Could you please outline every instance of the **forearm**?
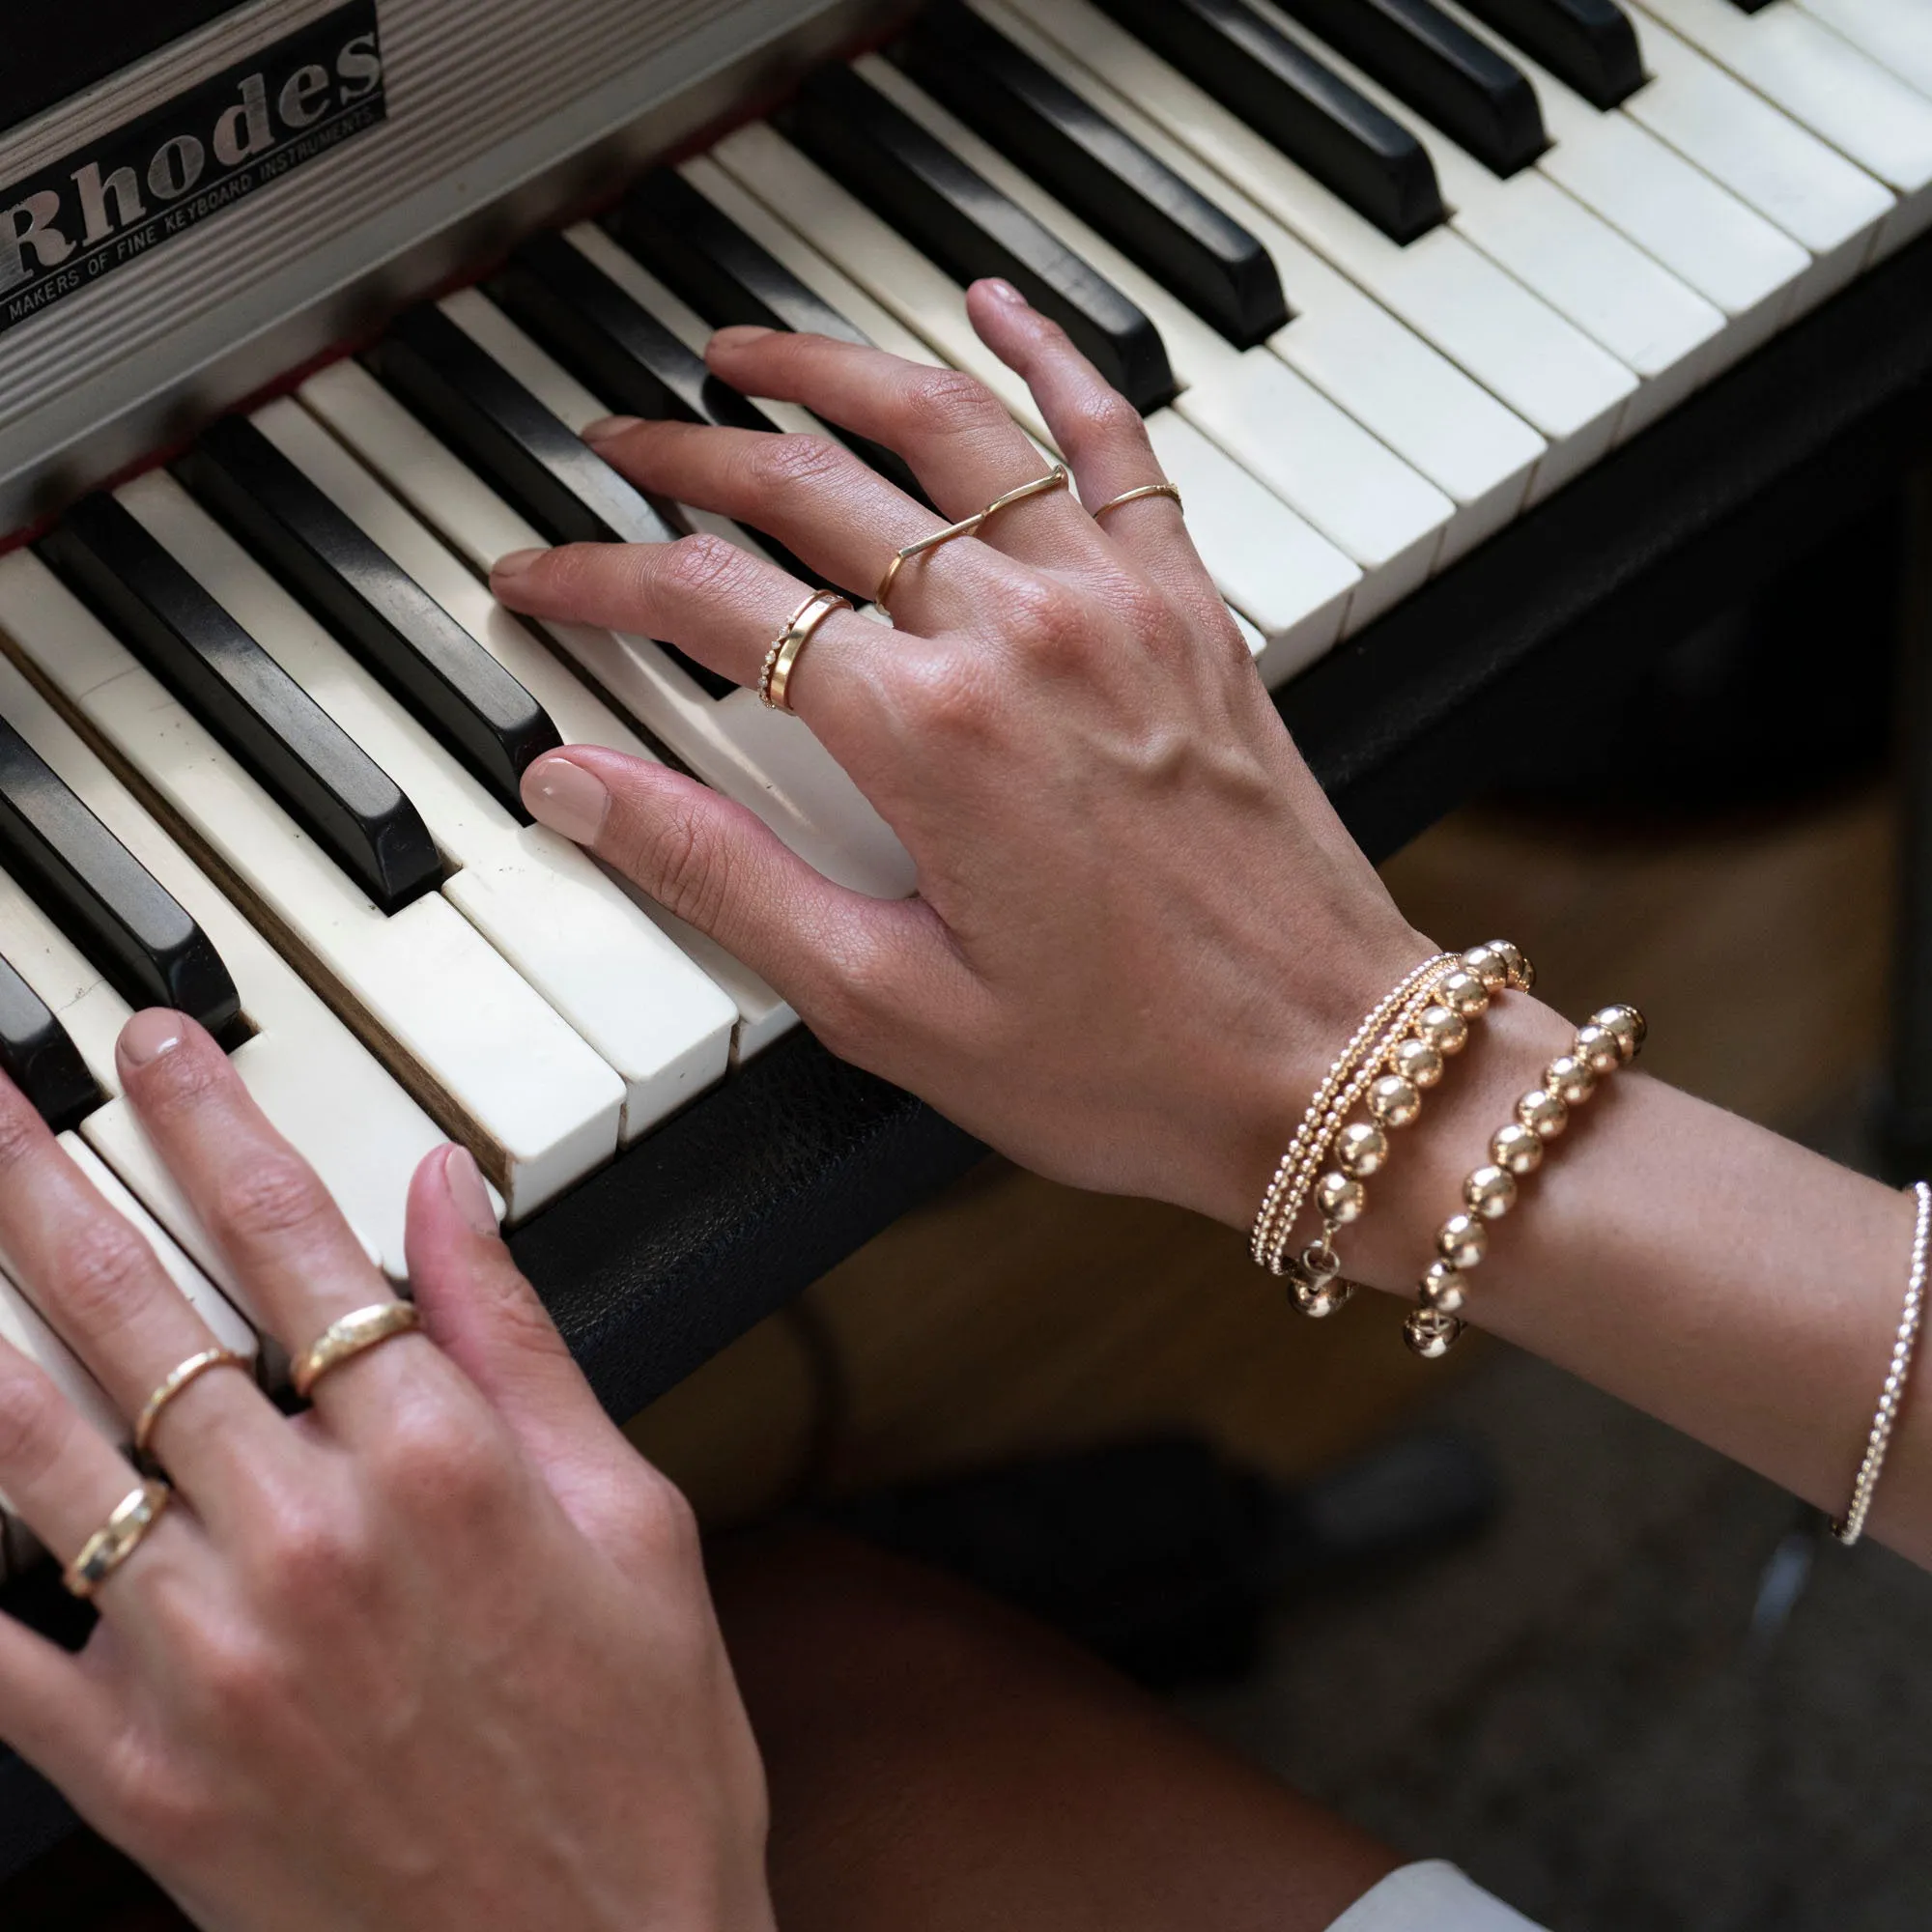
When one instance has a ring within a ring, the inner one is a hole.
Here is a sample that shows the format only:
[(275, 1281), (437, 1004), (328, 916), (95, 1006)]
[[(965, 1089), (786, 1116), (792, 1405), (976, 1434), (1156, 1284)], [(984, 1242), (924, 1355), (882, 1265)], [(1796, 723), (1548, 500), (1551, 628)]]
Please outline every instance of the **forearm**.
[[(1914, 1202), (1772, 1133), (1629, 1070), (1605, 1080), (1522, 1186), (1515, 1211), (1490, 1227), (1489, 1256), (1471, 1274), (1465, 1317), (1681, 1429), (1836, 1515), (1846, 1507), (1899, 1319), (1914, 1230)], [(1462, 1181), (1548, 1060), (1570, 1041), (1571, 1022), (1517, 993), (1497, 1001), (1427, 1102), (1422, 1122), (1396, 1137), (1388, 1166), (1370, 1182), (1371, 1209), (1340, 1242), (1348, 1272), (1373, 1285), (1411, 1298), (1440, 1222), (1460, 1206)], [(1869, 1524), (1873, 1533), (1921, 1563), (1932, 1563), (1932, 1404), (1907, 1396)]]

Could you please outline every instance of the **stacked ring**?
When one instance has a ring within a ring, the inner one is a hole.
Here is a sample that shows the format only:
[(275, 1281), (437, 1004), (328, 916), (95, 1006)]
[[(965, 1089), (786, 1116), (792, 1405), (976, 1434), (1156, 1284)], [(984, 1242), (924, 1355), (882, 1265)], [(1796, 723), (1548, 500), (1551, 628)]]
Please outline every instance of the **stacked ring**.
[(850, 600), (836, 591), (821, 589), (813, 592), (794, 611), (765, 655), (756, 688), (760, 699), (767, 708), (790, 712), (787, 688), (797, 660), (819, 627), (837, 611), (853, 609)]
[(136, 1420), (133, 1433), (133, 1451), (137, 1463), (146, 1460), (158, 1420), (169, 1406), (194, 1382), (212, 1370), (222, 1367), (234, 1367), (252, 1374), (252, 1366), (247, 1356), (220, 1347), (211, 1347), (188, 1357), (167, 1375), (146, 1401)]
[(1156, 497), (1170, 497), (1185, 515), (1180, 490), (1171, 482), (1162, 481), (1140, 486), (1124, 491), (1094, 508), (1091, 514), (1096, 522), (1108, 512), (1133, 501)]
[(888, 563), (872, 601), (890, 617), (889, 597), (905, 563), (916, 556), (977, 530), (999, 512), (1028, 498), (1070, 486), (1070, 475), (1065, 466), (1056, 462), (1046, 473), (1000, 496), (980, 511), (898, 550)]
[(382, 1343), (421, 1328), (421, 1315), (412, 1303), (399, 1300), (372, 1304), (334, 1321), (292, 1364), (291, 1380), (297, 1397), (306, 1400), (324, 1376)]
[(153, 1479), (144, 1481), (118, 1504), (103, 1526), (89, 1537), (63, 1575), (63, 1584), (72, 1596), (87, 1602), (132, 1554), (169, 1507), (173, 1493), (167, 1483)]

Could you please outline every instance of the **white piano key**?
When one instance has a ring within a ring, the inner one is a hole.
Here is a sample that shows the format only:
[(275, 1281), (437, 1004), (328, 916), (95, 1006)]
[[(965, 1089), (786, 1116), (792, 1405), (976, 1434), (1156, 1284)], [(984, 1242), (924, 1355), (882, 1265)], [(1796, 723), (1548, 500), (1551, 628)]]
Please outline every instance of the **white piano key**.
[(1895, 247), (1932, 222), (1932, 101), (1799, 7), (1779, 3), (1754, 14), (1745, 14), (1728, 0), (1642, 0), (1642, 12), (1661, 20), (1777, 107), (1811, 129), (1895, 192), (1900, 202), (1884, 225), (1877, 245), (1881, 252)]
[[(625, 1082), (625, 1140), (662, 1119), (724, 1072), (735, 1010), (722, 992), (572, 843), (539, 826), (520, 824), (390, 692), (166, 474), (156, 472), (121, 492), (124, 504), (399, 786), (415, 805), (451, 871), (442, 894)], [(317, 423), (286, 398), (257, 413), (255, 425), (300, 468), (350, 462)]]
[[(616, 1149), (624, 1084), (440, 895), (425, 895), (389, 918), (381, 913), (199, 723), (32, 558), (15, 555), (0, 566), (32, 565), (45, 587), (33, 601), (0, 597), (0, 619), (43, 677), (120, 753), (184, 827), (249, 895), (251, 910), (286, 934), (305, 972), (321, 980), (406, 1081), (458, 1127), (519, 1218), (608, 1160)], [(139, 515), (141, 485), (122, 498)]]
[(1056, 71), (1062, 80), (1263, 242), (1275, 264), (1291, 305), (1292, 319), (1267, 346), (1456, 502), (1459, 512), (1444, 533), (1441, 562), (1446, 563), (1501, 528), (1519, 513), (1545, 442), (1535, 430), (1282, 227), (1280, 223), (1093, 73), (1067, 62), (1056, 45), (1004, 0), (972, 0), (978, 11), (1009, 38)]
[(1239, 352), (1144, 271), (886, 62), (872, 55), (855, 64), (867, 80), (1137, 304), (1158, 328), (1181, 392), (1174, 408), (1350, 558), (1364, 573), (1350, 609), (1350, 625), (1365, 623), (1421, 585), (1430, 572), (1456, 506), (1268, 351)]
[(1923, 94), (1932, 98), (1932, 11), (1919, 0), (1797, 0), (1797, 5), (1845, 38), (1881, 67)]
[(1658, 21), (1633, 8), (1628, 11), (1649, 80), (1618, 109), (1684, 156), (1806, 248), (1813, 258), (1812, 267), (1792, 297), (1789, 313), (1794, 318), (1844, 285), (1861, 270), (1896, 200), (1889, 189)]
[[(970, 325), (959, 286), (767, 126), (741, 128), (715, 151), (716, 159), (748, 190), (897, 318), (901, 326), (923, 336), (944, 360), (982, 378), (1029, 432), (1045, 441), (1046, 430), (1024, 384), (981, 344)], [(1171, 410), (1150, 418), (1150, 436), (1192, 480), (1186, 482), (1174, 467), (1167, 472), (1189, 496), (1190, 525), (1207, 566), (1225, 598), (1272, 639), (1301, 642), (1324, 630), (1333, 602), (1353, 582), (1353, 566), (1204, 438), (1178, 434), (1166, 427)]]
[(1085, 0), (1030, 0), (1029, 16), (1073, 62), (1090, 70), (1538, 430), (1549, 442), (1530, 485), (1530, 500), (1538, 500), (1606, 452), (1639, 382), (1634, 374), (1445, 224), (1403, 247), (1376, 229), (1267, 142)]
[[(484, 584), (393, 495), (312, 417), (290, 403), (277, 403), (257, 413), (255, 424), (440, 606), (529, 691), (554, 721), (566, 744), (599, 745), (654, 763), (658, 754), (520, 621), (492, 598)], [(699, 950), (686, 942), (691, 929), (662, 915), (662, 910), (614, 878), (611, 883), (626, 894), (737, 1006), (740, 1024), (733, 1052), (743, 1058), (783, 1034), (790, 1010), (750, 971), (733, 960), (726, 975), (717, 965), (729, 957), (707, 940)]]
[(1601, 110), (1451, 0), (1435, 0), (1442, 11), (1474, 36), (1487, 41), (1523, 72), (1536, 93), (1550, 144), (1537, 167), (1726, 315), (1720, 360), (1728, 365), (1761, 344), (1782, 325), (1791, 294), (1810, 269), (1810, 255), (1797, 242), (1643, 128), (1616, 110)]
[[(403, 1280), (406, 1188), (416, 1164), (444, 1138), (419, 1107), (10, 662), (0, 657), (0, 716), (4, 716), (127, 848), (196, 921), (228, 968), (254, 1034), (230, 1056), (240, 1077), (275, 1126), (317, 1170), (367, 1250), (392, 1279)], [(205, 1271), (238, 1301), (236, 1285), (154, 1153), (126, 1101), (116, 1097), (82, 1122), (81, 1134)], [(26, 652), (74, 658), (95, 650), (100, 629), (35, 557), (22, 552), (0, 561), (0, 624)], [(128, 1009), (70, 950), (63, 956), (43, 935), (33, 970), (51, 972), (43, 998), (67, 983), (60, 1016), (105, 1094), (119, 1094), (113, 1046)], [(27, 931), (23, 918), (9, 929)]]
[[(910, 860), (874, 810), (796, 718), (765, 708), (749, 689), (713, 700), (650, 639), (589, 626), (554, 624), (545, 627), (598, 686), (701, 779), (759, 815), (794, 850), (838, 882), (882, 896), (898, 897), (914, 889)], [(515, 549), (546, 547), (541, 536), (355, 363), (344, 360), (303, 383), (298, 397), (477, 572), (487, 573), (497, 557)]]
[(1724, 315), (1534, 167), (1502, 180), (1387, 90), (1266, 0), (1252, 0), (1258, 11), (1413, 133), (1429, 154), (1457, 230), (1642, 379), (1644, 386), (1626, 411), (1620, 434), (1629, 436), (1673, 408), (1717, 372)]

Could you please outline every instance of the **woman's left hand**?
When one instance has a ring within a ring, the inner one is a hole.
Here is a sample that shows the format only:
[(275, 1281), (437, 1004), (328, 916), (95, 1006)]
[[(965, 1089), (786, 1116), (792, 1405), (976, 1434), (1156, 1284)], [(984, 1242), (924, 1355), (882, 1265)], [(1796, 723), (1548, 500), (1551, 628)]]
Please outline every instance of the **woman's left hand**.
[[(526, 1932), (531, 1926), (766, 1932), (763, 1776), (711, 1610), (690, 1511), (608, 1421), (496, 1232), (487, 1195), (469, 1154), (450, 1147), (426, 1158), (410, 1197), (409, 1262), (423, 1326), (347, 1361), (318, 1382), (312, 1410), (291, 1422), (233, 1368), (201, 1375), (160, 1415), (153, 1449), (178, 1490), (174, 1504), (98, 1591), (101, 1624), (77, 1657), (0, 1616), (0, 1733), (62, 1788), (88, 1822), (148, 1868), (199, 1924), (224, 1932)], [(216, 1044), (181, 1014), (153, 1010), (130, 1021), (120, 1049), (126, 1092), (269, 1329), (294, 1353), (347, 1313), (393, 1297), (316, 1178), (263, 1119)], [(0, 1237), (21, 1286), (129, 1419), (175, 1366), (213, 1342), (139, 1236), (102, 1203), (15, 1089), (0, 1078)], [(35, 1366), (0, 1344), (0, 1491), (58, 1557), (69, 1561), (135, 1485), (135, 1474)]]

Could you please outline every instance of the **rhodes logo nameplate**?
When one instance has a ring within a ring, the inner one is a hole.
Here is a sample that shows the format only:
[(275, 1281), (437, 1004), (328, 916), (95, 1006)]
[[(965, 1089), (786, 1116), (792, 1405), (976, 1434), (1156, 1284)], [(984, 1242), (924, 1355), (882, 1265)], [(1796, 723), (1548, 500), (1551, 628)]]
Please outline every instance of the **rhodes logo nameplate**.
[(16, 327), (383, 121), (386, 111), (375, 0), (354, 0), (12, 185), (0, 187), (0, 333)]

